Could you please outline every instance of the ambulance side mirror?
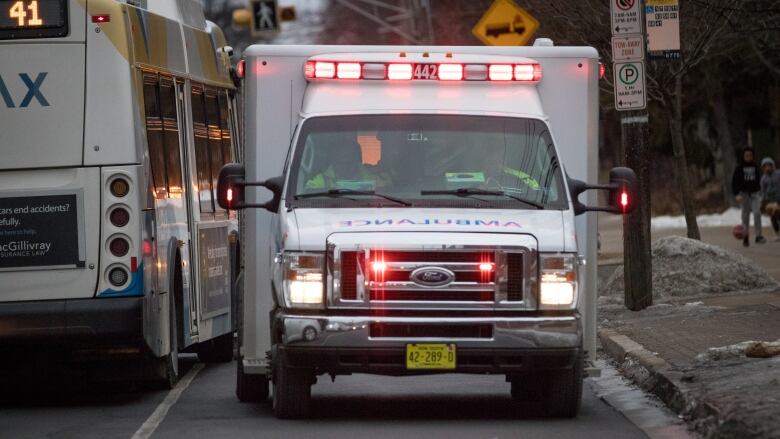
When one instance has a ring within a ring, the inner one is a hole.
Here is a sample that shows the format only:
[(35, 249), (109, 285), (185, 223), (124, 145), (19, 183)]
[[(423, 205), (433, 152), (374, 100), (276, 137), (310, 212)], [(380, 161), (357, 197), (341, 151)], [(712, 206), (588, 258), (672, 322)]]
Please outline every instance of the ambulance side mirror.
[[(620, 214), (627, 214), (632, 212), (635, 207), (637, 196), (637, 179), (633, 169), (622, 167), (616, 167), (611, 170), (609, 184), (605, 185), (590, 185), (579, 180), (569, 178), (568, 183), (576, 216), (589, 211), (599, 211)], [(590, 206), (582, 204), (578, 199), (579, 195), (588, 190), (601, 190), (608, 191), (608, 206)]]
[[(262, 182), (247, 182), (245, 179), (245, 168), (242, 164), (230, 163), (222, 167), (219, 174), (217, 189), (217, 200), (220, 207), (230, 210), (238, 210), (248, 208), (262, 208), (277, 213), (281, 198), (283, 182), (283, 177), (278, 177), (272, 178)], [(247, 204), (245, 201), (245, 188), (248, 186), (261, 186), (266, 188), (273, 193), (272, 199), (265, 203), (261, 204)]]

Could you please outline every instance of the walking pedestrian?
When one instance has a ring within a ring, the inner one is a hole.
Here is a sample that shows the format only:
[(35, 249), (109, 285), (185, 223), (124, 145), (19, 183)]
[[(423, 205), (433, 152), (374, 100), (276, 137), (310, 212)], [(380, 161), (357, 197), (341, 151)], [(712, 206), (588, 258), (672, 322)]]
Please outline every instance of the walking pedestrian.
[(749, 221), (751, 213), (753, 214), (756, 233), (755, 243), (764, 244), (766, 241), (762, 234), (761, 216), (760, 207), (762, 197), (761, 196), (760, 178), (761, 172), (759, 167), (754, 158), (754, 149), (748, 146), (742, 149), (741, 161), (735, 170), (732, 179), (732, 191), (736, 198), (737, 203), (741, 205), (742, 211), (742, 223), (745, 228), (745, 235), (743, 239), (743, 246), (749, 246)]
[(765, 157), (761, 162), (761, 168), (763, 172), (760, 182), (762, 197), (762, 209), (770, 218), (772, 226), (776, 236), (774, 241), (780, 241), (780, 170), (776, 170), (775, 162), (770, 157)]

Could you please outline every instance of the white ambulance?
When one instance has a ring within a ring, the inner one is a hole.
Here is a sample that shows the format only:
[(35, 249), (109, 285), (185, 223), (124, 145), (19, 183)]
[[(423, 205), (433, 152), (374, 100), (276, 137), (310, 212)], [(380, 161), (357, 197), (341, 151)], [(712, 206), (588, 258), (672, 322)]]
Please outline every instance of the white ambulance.
[[(596, 50), (586, 47), (554, 47), (550, 40), (540, 40), (532, 47), (254, 46), (246, 50), (244, 89), (246, 102), (245, 165), (231, 164), (222, 168), (217, 196), (221, 206), (244, 211), (243, 307), (236, 393), (241, 400), (265, 400), (269, 394), (269, 380), (273, 385), (273, 404), (277, 417), (304, 417), (310, 413), (311, 387), (319, 375), (466, 373), (505, 375), (515, 399), (538, 399), (553, 416), (575, 416), (580, 404), (584, 364), (595, 350), (597, 219), (585, 211), (629, 212), (636, 184), (634, 173), (625, 167), (612, 170), (609, 185), (589, 186), (582, 182), (597, 179), (599, 61)], [(598, 191), (590, 191), (585, 205), (577, 197), (589, 188), (607, 191), (609, 204), (596, 208)]]

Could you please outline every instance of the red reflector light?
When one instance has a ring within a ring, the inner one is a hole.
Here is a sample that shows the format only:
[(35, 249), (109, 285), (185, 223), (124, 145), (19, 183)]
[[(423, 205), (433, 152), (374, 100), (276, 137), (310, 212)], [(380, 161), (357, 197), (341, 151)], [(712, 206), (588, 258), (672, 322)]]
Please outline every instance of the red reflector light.
[(603, 63), (599, 63), (599, 79), (604, 79), (605, 75), (605, 66)]
[(626, 192), (622, 192), (620, 198), (620, 203), (624, 208), (627, 207), (629, 202), (628, 195)]
[(360, 63), (345, 62), (343, 63), (337, 63), (337, 77), (340, 79), (361, 79), (361, 67)]
[(388, 79), (393, 80), (410, 80), (412, 77), (412, 64), (388, 64), (387, 75)]
[(482, 262), (484, 263), (480, 263), (479, 267), (481, 272), (492, 272), (494, 267), (493, 263), (492, 263)]
[(455, 81), (459, 81), (463, 79), (463, 66), (460, 64), (440, 64), (438, 70), (438, 79), (441, 80)]
[(490, 65), (488, 74), (490, 81), (511, 81), (513, 78), (513, 65), (503, 65), (499, 64), (497, 65)]
[(152, 256), (153, 254), (153, 248), (152, 243), (148, 240), (144, 240), (143, 243), (143, 255), (146, 256)]
[(101, 14), (103, 15), (93, 15), (91, 18), (92, 23), (103, 23), (110, 22), (110, 15), (106, 14)]
[(236, 69), (237, 75), (240, 78), (244, 78), (245, 74), (245, 66), (246, 64), (244, 59), (243, 59), (238, 62)]
[(131, 256), (131, 272), (136, 272), (137, 270), (137, 259), (134, 255), (132, 258)]
[(515, 80), (520, 81), (537, 81), (541, 80), (542, 74), (541, 66), (538, 64), (519, 64), (515, 65), (514, 72)]

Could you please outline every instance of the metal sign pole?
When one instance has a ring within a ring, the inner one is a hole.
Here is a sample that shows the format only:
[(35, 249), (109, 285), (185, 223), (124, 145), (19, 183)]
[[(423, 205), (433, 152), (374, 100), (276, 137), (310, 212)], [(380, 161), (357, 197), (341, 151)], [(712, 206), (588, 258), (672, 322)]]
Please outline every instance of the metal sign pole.
[(648, 140), (648, 114), (646, 108), (646, 100), (644, 58), (644, 47), (637, 47), (637, 40), (643, 46), (646, 40), (643, 0), (610, 0), (612, 13), (613, 55), (615, 78), (615, 105), (617, 110), (621, 112), (621, 133), (622, 151), (625, 151), (625, 164), (636, 172), (639, 182), (636, 209), (624, 217), (623, 227), (624, 249), (624, 292), (625, 304), (628, 309), (635, 311), (641, 310), (652, 304), (652, 272), (650, 224), (650, 158)]

